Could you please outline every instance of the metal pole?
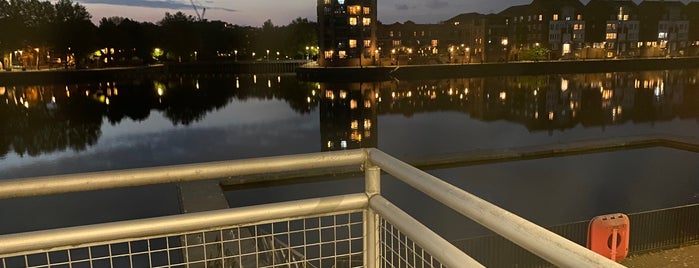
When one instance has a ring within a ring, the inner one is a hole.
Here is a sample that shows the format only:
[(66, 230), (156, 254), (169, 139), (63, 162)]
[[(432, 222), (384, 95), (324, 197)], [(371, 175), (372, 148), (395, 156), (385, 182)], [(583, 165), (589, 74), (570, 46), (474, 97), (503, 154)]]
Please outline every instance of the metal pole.
[(54, 194), (128, 187), (202, 180), (263, 173), (267, 174), (281, 172), (358, 165), (362, 164), (366, 158), (363, 150), (349, 150), (326, 153), (317, 153), (250, 159), (159, 167), (88, 173), (5, 180), (0, 181), (0, 199), (47, 195)]
[(5, 235), (0, 235), (0, 258), (11, 256), (33, 254), (39, 252), (55, 251), (136, 240), (142, 240), (167, 236), (182, 235), (187, 233), (203, 231), (263, 221), (296, 219), (314, 215), (322, 215), (334, 213), (341, 211), (359, 211), (365, 209), (368, 205), (368, 197), (362, 193), (310, 199), (211, 211), (118, 222), (65, 228)]
[[(379, 217), (373, 209), (367, 208), (364, 212), (364, 235), (365, 233), (364, 242), (364, 266), (368, 268), (377, 268), (381, 267), (379, 252), (380, 252), (379, 221)], [(380, 168), (368, 163), (365, 166), (365, 191), (368, 198), (380, 195)]]
[(458, 212), (544, 259), (559, 267), (625, 267), (606, 258), (518, 216), (443, 181), (433, 176), (375, 149), (370, 149), (368, 152), (370, 161), (377, 165), (390, 174)]

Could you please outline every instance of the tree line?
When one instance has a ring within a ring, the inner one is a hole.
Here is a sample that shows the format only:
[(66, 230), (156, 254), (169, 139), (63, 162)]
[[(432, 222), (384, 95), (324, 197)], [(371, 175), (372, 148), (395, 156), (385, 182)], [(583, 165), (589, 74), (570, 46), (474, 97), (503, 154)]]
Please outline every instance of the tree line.
[[(221, 21), (201, 20), (182, 12), (166, 13), (162, 19), (156, 23), (135, 21), (129, 18), (119, 17), (102, 18), (96, 26), (91, 20), (92, 16), (85, 7), (70, 0), (60, 0), (55, 3), (37, 0), (0, 0), (0, 53), (5, 63), (14, 56), (13, 62), (31, 59), (37, 66), (47, 64), (52, 61), (72, 61), (79, 66), (98, 63), (102, 66), (111, 65), (141, 63), (152, 63), (156, 61), (180, 61), (211, 60), (225, 58), (233, 60), (288, 59), (301, 59), (317, 54), (317, 49), (312, 48), (317, 44), (316, 30), (317, 24), (304, 18), (298, 18), (284, 26), (275, 26), (269, 19), (260, 27), (232, 25)], [(15, 53), (22, 50), (22, 58)]]

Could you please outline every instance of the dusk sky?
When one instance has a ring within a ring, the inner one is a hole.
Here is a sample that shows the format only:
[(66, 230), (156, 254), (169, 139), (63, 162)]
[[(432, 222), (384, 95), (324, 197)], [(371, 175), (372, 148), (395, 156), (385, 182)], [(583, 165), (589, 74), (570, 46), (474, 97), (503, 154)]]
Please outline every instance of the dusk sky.
[[(205, 19), (218, 20), (240, 25), (261, 26), (265, 20), (270, 19), (276, 25), (286, 25), (295, 18), (302, 17), (316, 22), (316, 0), (194, 0), (198, 7), (206, 7)], [(437, 23), (462, 13), (474, 12), (485, 13), (497, 13), (510, 6), (515, 5), (528, 4), (532, 0), (383, 0), (378, 0), (379, 20), (384, 23), (402, 22), (409, 20), (419, 23)], [(83, 4), (93, 16), (93, 21), (97, 22), (103, 17), (119, 16), (133, 19), (139, 21), (147, 21), (156, 22), (164, 17), (165, 12), (173, 13), (179, 11), (192, 15), (196, 15), (189, 0), (73, 0), (77, 2)]]

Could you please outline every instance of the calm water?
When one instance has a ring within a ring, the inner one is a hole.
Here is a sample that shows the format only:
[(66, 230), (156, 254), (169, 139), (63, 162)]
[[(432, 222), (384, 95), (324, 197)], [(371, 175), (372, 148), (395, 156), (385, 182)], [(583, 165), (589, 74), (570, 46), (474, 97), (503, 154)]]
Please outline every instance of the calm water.
[[(207, 76), (69, 85), (0, 86), (0, 179), (176, 164), (369, 147), (377, 147), (400, 158), (416, 158), (422, 156), (479, 149), (504, 148), (644, 134), (699, 135), (699, 70), (482, 78), (350, 84), (309, 83), (297, 81), (293, 76)], [(431, 172), (483, 198), (543, 225), (583, 220), (602, 213), (639, 211), (699, 202), (699, 158), (696, 154), (662, 148), (648, 149), (447, 169)], [(175, 186), (168, 185), (122, 190), (0, 201), (0, 218), (14, 220), (0, 222), (0, 233), (179, 213)], [(411, 207), (410, 212), (451, 237), (462, 237), (480, 233), (446, 209), (439, 209), (426, 198), (414, 195), (411, 189), (386, 178), (384, 192), (397, 203)], [(355, 180), (232, 192), (227, 195), (233, 206), (313, 196), (317, 190), (322, 195), (362, 190), (362, 182)]]

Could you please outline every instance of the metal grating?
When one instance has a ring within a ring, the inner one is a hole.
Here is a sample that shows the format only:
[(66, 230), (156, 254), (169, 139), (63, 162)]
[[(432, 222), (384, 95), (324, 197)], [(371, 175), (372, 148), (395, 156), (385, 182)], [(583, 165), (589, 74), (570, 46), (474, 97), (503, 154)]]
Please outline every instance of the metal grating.
[(161, 237), (98, 245), (19, 256), (0, 258), (0, 268), (64, 268), (141, 267), (228, 267), (232, 268), (255, 267), (265, 268), (280, 267), (361, 267), (363, 254), (363, 216), (360, 212), (341, 212), (337, 214), (262, 224), (223, 228)]
[(414, 242), (397, 228), (381, 217), (380, 222), (379, 236), (380, 238), (380, 249), (381, 267), (389, 268), (404, 267), (408, 268), (441, 267), (445, 267), (435, 258), (421, 247)]

